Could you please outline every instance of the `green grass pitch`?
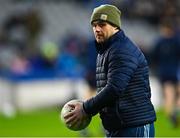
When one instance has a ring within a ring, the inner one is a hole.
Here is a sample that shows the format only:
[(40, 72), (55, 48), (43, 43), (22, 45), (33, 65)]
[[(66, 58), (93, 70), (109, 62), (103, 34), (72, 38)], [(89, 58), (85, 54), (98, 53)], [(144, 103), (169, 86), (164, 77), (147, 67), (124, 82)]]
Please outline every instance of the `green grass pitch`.
[[(88, 128), (84, 131), (72, 131), (66, 128), (61, 122), (59, 116), (60, 110), (55, 109), (57, 108), (51, 108), (53, 109), (49, 109), (36, 111), (26, 113), (18, 112), (15, 117), (9, 118), (6, 117), (1, 114), (0, 115), (0, 136), (7, 136), (12, 137), (10, 136), (17, 137), (23, 136), (34, 137), (32, 136), (41, 137), (51, 137), (55, 136), (62, 137), (74, 137), (87, 136), (104, 137), (103, 130), (100, 120), (98, 115), (94, 116)], [(172, 136), (180, 136), (180, 127), (178, 128), (173, 128), (171, 124), (166, 117), (163, 112), (164, 111), (157, 111), (157, 120), (155, 124), (156, 132), (156, 137), (160, 137), (161, 136), (165, 137)]]

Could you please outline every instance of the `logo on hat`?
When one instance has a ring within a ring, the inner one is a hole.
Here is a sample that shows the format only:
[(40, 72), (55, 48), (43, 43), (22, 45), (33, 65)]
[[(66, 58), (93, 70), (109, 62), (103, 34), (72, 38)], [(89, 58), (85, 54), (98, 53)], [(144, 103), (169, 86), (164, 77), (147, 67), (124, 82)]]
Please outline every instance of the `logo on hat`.
[(101, 14), (100, 18), (101, 20), (105, 20), (106, 22), (107, 18), (107, 15), (105, 14)]

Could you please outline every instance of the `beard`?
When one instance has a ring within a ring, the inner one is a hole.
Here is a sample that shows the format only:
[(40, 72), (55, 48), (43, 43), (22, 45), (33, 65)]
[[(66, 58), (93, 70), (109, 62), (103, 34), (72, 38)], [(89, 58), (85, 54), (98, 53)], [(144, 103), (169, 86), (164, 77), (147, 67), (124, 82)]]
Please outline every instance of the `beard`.
[(96, 35), (96, 37), (95, 37), (97, 42), (99, 43), (103, 43), (105, 40), (104, 36), (102, 35)]

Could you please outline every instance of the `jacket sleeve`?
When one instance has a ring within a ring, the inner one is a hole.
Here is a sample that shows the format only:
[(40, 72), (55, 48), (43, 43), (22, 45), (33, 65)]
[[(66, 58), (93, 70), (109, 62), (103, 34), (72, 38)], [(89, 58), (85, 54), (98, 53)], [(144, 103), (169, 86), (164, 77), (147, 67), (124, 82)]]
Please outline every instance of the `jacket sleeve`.
[(120, 94), (121, 96), (122, 91), (125, 90), (138, 65), (138, 57), (132, 52), (127, 51), (129, 50), (123, 51), (119, 49), (117, 47), (116, 49), (112, 49), (109, 54), (108, 61), (108, 66), (107, 83), (105, 87), (95, 96), (88, 100), (83, 103), (83, 105), (84, 109), (87, 114), (91, 114), (92, 116), (96, 114), (103, 108), (109, 105), (110, 104), (117, 99)]

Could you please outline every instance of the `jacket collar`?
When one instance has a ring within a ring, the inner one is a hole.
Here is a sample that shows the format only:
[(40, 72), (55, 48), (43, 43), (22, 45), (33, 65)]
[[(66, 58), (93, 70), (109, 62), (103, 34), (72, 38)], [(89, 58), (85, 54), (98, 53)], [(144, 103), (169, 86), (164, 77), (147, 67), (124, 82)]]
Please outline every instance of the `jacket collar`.
[(124, 32), (122, 31), (124, 30), (121, 30), (119, 31), (113, 35), (107, 40), (103, 43), (97, 43), (97, 41), (95, 41), (96, 47), (96, 49), (98, 53), (102, 53), (110, 47), (115, 41), (120, 40), (121, 41), (125, 36)]

